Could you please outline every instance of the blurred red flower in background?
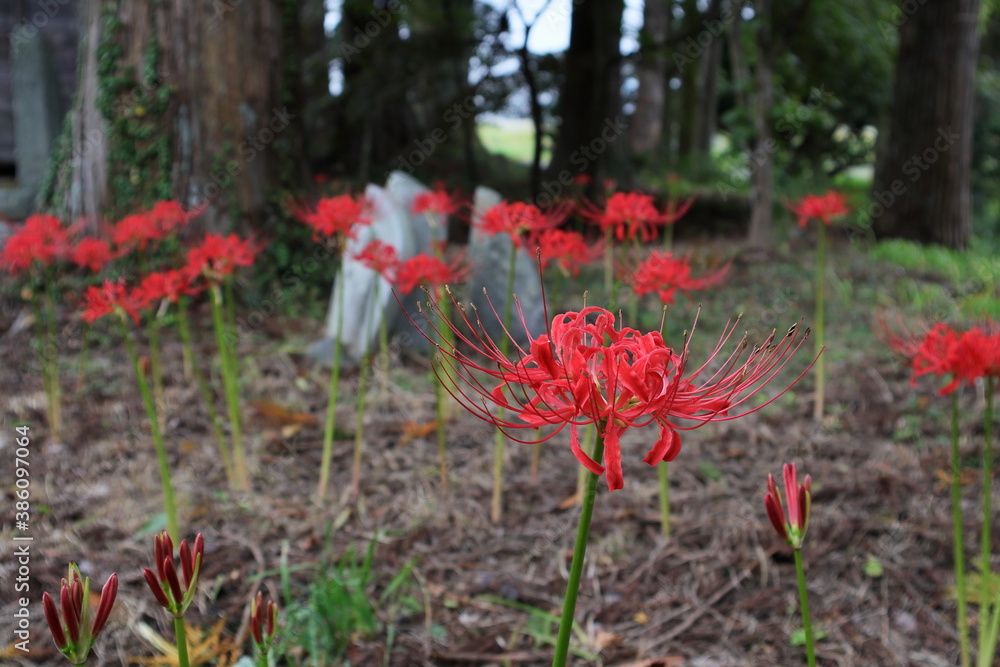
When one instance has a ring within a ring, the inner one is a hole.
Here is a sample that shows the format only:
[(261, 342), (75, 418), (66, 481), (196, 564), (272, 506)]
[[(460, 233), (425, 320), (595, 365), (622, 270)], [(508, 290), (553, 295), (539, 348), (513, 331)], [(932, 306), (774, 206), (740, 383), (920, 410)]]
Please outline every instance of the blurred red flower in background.
[(800, 227), (805, 227), (810, 219), (817, 219), (828, 226), (833, 219), (841, 217), (849, 213), (845, 197), (842, 193), (831, 190), (821, 195), (807, 195), (796, 204), (789, 206), (790, 210), (798, 216), (798, 223)]
[(684, 293), (716, 286), (722, 283), (728, 273), (729, 265), (722, 266), (698, 277), (693, 277), (689, 259), (672, 256), (669, 252), (661, 251), (652, 253), (631, 272), (627, 278), (637, 295), (643, 295), (655, 291), (664, 305), (673, 305), (675, 298), (675, 294), (679, 291)]
[(249, 239), (244, 240), (233, 234), (224, 237), (218, 234), (210, 233), (205, 236), (201, 244), (189, 250), (185, 269), (191, 277), (204, 276), (211, 282), (220, 282), (234, 272), (236, 268), (252, 266), (260, 248)]
[(354, 238), (355, 226), (370, 224), (369, 205), (365, 198), (345, 194), (321, 199), (317, 203), (315, 209), (311, 209), (303, 204), (295, 203), (291, 206), (293, 215), (302, 222), (312, 228), (314, 232), (313, 239), (316, 240), (320, 237), (331, 237), (340, 234), (347, 238)]
[(98, 272), (109, 262), (114, 258), (110, 245), (106, 240), (92, 237), (83, 237), (71, 249), (69, 253), (69, 260), (79, 266)]
[(70, 249), (69, 232), (58, 219), (51, 215), (37, 214), (29, 217), (21, 228), (7, 239), (0, 254), (0, 266), (7, 268), (10, 273), (15, 274), (25, 271), (36, 261), (45, 266), (49, 266), (54, 261), (66, 258)]
[(409, 293), (421, 285), (428, 288), (444, 285), (463, 282), (467, 276), (468, 270), (462, 266), (462, 258), (449, 263), (438, 257), (425, 254), (419, 254), (399, 264), (396, 275), (396, 284), (401, 293)]

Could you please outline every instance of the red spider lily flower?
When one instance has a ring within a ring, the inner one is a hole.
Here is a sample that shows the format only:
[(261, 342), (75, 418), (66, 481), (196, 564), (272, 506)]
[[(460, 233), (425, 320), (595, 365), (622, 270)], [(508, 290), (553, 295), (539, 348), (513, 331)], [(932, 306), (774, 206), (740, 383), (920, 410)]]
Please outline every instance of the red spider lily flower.
[(259, 591), (251, 603), (250, 629), (253, 640), (258, 649), (263, 653), (267, 653), (273, 640), (276, 626), (278, 610), (276, 605), (273, 601), (269, 600), (264, 604), (262, 595)]
[(193, 282), (193, 278), (188, 272), (181, 270), (170, 270), (148, 274), (133, 291), (133, 299), (142, 309), (166, 299), (173, 303), (177, 303), (181, 296), (198, 294), (200, 290)]
[(585, 173), (580, 173), (573, 176), (572, 182), (574, 186), (581, 187), (587, 187), (592, 183), (592, 179), (590, 175)]
[(169, 234), (188, 224), (190, 220), (204, 212), (205, 206), (186, 211), (179, 202), (168, 200), (164, 200), (156, 203), (148, 213), (148, 217), (152, 222), (164, 235)]
[(97, 609), (91, 621), (89, 577), (81, 580), (78, 567), (71, 562), (67, 578), (62, 579), (60, 593), (61, 617), (52, 597), (45, 591), (42, 596), (43, 610), (56, 647), (75, 665), (84, 664), (97, 637), (106, 624), (116, 600), (118, 585), (117, 573), (113, 573), (102, 588)]
[(677, 208), (671, 203), (663, 214), (656, 208), (653, 197), (649, 194), (616, 192), (609, 197), (602, 211), (591, 205), (587, 215), (599, 225), (602, 231), (614, 230), (615, 237), (619, 242), (628, 241), (638, 238), (643, 242), (650, 242), (655, 236), (657, 227), (673, 223), (685, 213), (691, 204), (691, 199)]
[[(650, 465), (674, 459), (682, 447), (678, 431), (697, 428), (709, 422), (734, 419), (759, 410), (789, 389), (791, 383), (775, 397), (756, 407), (737, 410), (779, 373), (807, 339), (798, 337), (799, 327), (795, 326), (778, 342), (774, 333), (740, 362), (748, 345), (745, 337), (716, 371), (707, 370), (740, 323), (727, 329), (707, 361), (689, 373), (689, 339), (679, 353), (668, 347), (658, 332), (642, 334), (631, 328), (616, 329), (614, 314), (597, 306), (556, 316), (546, 333), (532, 339), (526, 351), (512, 339), (517, 361), (502, 356), (499, 345), (489, 337), (477, 315), (474, 323), (453, 298), (458, 322), (445, 319), (438, 304), (430, 303), (435, 318), (429, 318), (429, 325), (440, 338), (441, 332), (433, 320), (443, 321), (460, 342), (471, 347), (471, 354), (436, 344), (444, 361), (437, 371), (448, 375), (448, 386), (459, 387), (459, 378), (471, 391), (456, 390), (454, 397), (471, 413), (505, 431), (555, 425), (553, 432), (538, 438), (544, 442), (569, 425), (572, 452), (579, 462), (595, 474), (606, 474), (611, 491), (624, 487), (619, 440), (627, 429), (657, 422), (661, 434), (643, 460)], [(604, 464), (593, 460), (578, 446), (577, 426), (595, 423), (605, 438)], [(503, 407), (512, 418), (496, 416), (488, 404)], [(472, 372), (486, 375), (497, 382), (493, 387), (478, 380)], [(463, 367), (471, 372), (467, 375), (458, 372)]]
[(463, 282), (467, 277), (468, 269), (462, 266), (462, 258), (457, 259), (449, 264), (438, 257), (425, 254), (419, 254), (399, 264), (397, 269), (395, 282), (400, 292), (405, 294), (411, 292), (420, 285), (429, 289), (438, 286)]
[(201, 532), (196, 536), (193, 546), (189, 545), (186, 539), (181, 541), (178, 558), (183, 578), (183, 586), (177, 572), (173, 555), (173, 544), (167, 533), (164, 531), (154, 536), (154, 560), (156, 567), (155, 572), (149, 568), (144, 568), (143, 573), (145, 580), (157, 602), (175, 617), (181, 617), (191, 603), (196, 592), (205, 546)]
[(341, 235), (347, 238), (354, 238), (356, 226), (370, 224), (370, 218), (369, 205), (366, 199), (345, 194), (318, 200), (314, 210), (297, 203), (292, 205), (292, 213), (298, 220), (312, 228), (314, 232), (313, 239), (317, 240), (321, 237), (333, 237), (337, 235)]
[(728, 264), (699, 277), (692, 277), (690, 262), (687, 258), (673, 257), (670, 252), (652, 252), (627, 278), (637, 295), (641, 296), (655, 291), (664, 305), (672, 305), (677, 291), (688, 294), (692, 291), (705, 289), (719, 285), (724, 281), (729, 269)]
[(482, 232), (489, 235), (506, 234), (516, 243), (520, 242), (522, 235), (527, 234), (538, 234), (544, 230), (556, 227), (564, 221), (568, 213), (568, 207), (558, 207), (551, 211), (543, 211), (534, 205), (523, 202), (510, 202), (502, 201), (485, 212), (479, 220), (478, 225)]
[(58, 219), (51, 215), (37, 214), (29, 217), (21, 228), (7, 239), (0, 253), (0, 267), (5, 267), (12, 275), (28, 270), (35, 261), (47, 267), (54, 261), (64, 259), (68, 254), (70, 249), (69, 234)]
[(144, 307), (127, 288), (123, 280), (114, 281), (106, 279), (101, 286), (89, 286), (84, 294), (85, 307), (82, 317), (86, 322), (91, 323), (108, 315), (114, 314), (124, 319), (126, 315), (131, 317), (135, 323), (139, 323), (139, 310)]
[(211, 233), (206, 235), (201, 245), (191, 249), (188, 253), (185, 270), (193, 277), (203, 275), (211, 282), (217, 283), (222, 281), (233, 273), (237, 267), (252, 266), (260, 248), (250, 239), (243, 240), (234, 234), (224, 237), (218, 234)]
[(92, 237), (86, 237), (79, 240), (71, 249), (69, 253), (69, 260), (80, 267), (88, 268), (92, 271), (98, 272), (109, 262), (115, 258), (110, 248), (110, 244), (105, 240)]
[(805, 227), (810, 219), (817, 219), (828, 226), (834, 218), (839, 218), (849, 213), (844, 194), (831, 190), (822, 195), (807, 195), (796, 204), (788, 207), (798, 216), (798, 223), (800, 227)]
[(141, 252), (145, 251), (150, 243), (163, 239), (166, 235), (165, 230), (146, 212), (126, 216), (113, 226), (111, 233), (111, 239), (118, 249), (119, 254), (124, 254), (136, 248)]
[(442, 184), (438, 184), (433, 191), (418, 194), (415, 198), (412, 207), (412, 213), (417, 214), (428, 212), (441, 216), (447, 216), (454, 215), (460, 211), (464, 205), (462, 198), (457, 193), (449, 194)]
[(555, 261), (564, 275), (578, 276), (580, 267), (594, 262), (602, 256), (604, 248), (602, 239), (589, 245), (583, 235), (578, 232), (559, 229), (547, 229), (531, 237), (528, 245), (534, 245), (539, 251), (543, 271), (550, 262)]
[(785, 493), (788, 500), (787, 522), (783, 509), (782, 496), (772, 475), (768, 473), (767, 484), (767, 492), (764, 499), (766, 512), (778, 535), (788, 542), (793, 549), (797, 550), (801, 549), (807, 531), (811, 507), (811, 477), (807, 474), (803, 484), (798, 483), (796, 467), (793, 463), (784, 465), (783, 469)]
[(373, 271), (378, 272), (388, 283), (395, 283), (399, 262), (396, 248), (382, 241), (376, 239), (369, 242), (354, 258)]

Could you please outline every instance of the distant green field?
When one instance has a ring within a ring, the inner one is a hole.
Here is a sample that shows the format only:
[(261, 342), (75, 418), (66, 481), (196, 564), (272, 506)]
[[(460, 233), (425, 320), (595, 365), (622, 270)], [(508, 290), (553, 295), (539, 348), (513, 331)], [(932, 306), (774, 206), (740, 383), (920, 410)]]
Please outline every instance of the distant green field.
[[(531, 121), (527, 119), (501, 119), (496, 122), (488, 122), (479, 124), (477, 130), (480, 141), (489, 152), (503, 156), (513, 161), (525, 164), (530, 164), (533, 158), (534, 146), (534, 130)], [(546, 140), (542, 156), (542, 163), (547, 165), (551, 154), (551, 141)]]

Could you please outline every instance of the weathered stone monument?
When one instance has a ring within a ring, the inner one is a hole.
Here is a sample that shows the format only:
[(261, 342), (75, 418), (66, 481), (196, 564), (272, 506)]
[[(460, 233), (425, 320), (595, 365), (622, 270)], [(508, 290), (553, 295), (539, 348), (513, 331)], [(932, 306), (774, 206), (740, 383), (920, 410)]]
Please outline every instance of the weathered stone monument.
[(52, 63), (48, 48), (40, 33), (36, 30), (28, 36), (22, 36), (12, 47), (12, 77), (14, 144), (16, 167), (16, 187), (0, 189), (0, 215), (15, 220), (27, 218), (34, 210), (36, 198), (45, 176), (49, 160), (58, 136), (64, 115), (60, 97), (58, 77)]
[[(493, 310), (502, 319), (507, 301), (511, 297), (507, 293), (508, 270), (513, 242), (507, 234), (488, 235), (483, 233), (476, 223), (485, 212), (502, 201), (500, 194), (493, 190), (481, 186), (476, 189), (474, 196), (474, 222), (469, 242), (468, 257), (470, 273), (467, 285), (469, 298), (478, 308), (482, 324), (490, 336), (496, 340), (504, 335), (502, 321), (493, 315)], [(516, 306), (512, 305), (509, 331), (519, 343), (527, 343), (528, 333), (535, 338), (546, 330), (545, 313), (537, 260), (519, 245), (516, 252), (513, 292), (520, 307), (520, 315)], [(519, 320), (522, 314), (529, 333)]]

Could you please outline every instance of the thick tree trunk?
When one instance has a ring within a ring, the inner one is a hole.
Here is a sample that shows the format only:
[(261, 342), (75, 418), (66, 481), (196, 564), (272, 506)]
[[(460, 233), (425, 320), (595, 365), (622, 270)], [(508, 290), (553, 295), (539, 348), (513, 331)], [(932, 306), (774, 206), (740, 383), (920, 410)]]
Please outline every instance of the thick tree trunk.
[(667, 76), (668, 62), (666, 44), (669, 37), (670, 13), (670, 2), (658, 0), (647, 0), (644, 5), (643, 24), (640, 40), (641, 47), (639, 63), (636, 68), (638, 87), (636, 107), (630, 126), (630, 143), (633, 154), (640, 158), (660, 149), (663, 135), (668, 84)]
[(959, 0), (953, 3), (927, 3), (919, 7), (900, 27), (900, 41), (893, 104), (887, 126), (880, 130), (886, 134), (878, 162), (872, 201), (866, 214), (878, 237), (897, 237), (961, 248), (967, 246), (971, 232), (971, 168), (976, 64), (979, 46), (978, 21), (981, 0)]
[(193, 3), (183, 0), (85, 0), (80, 4), (81, 46), (77, 92), (71, 118), (71, 136), (57, 162), (60, 166), (48, 205), (68, 219), (113, 220), (163, 199), (175, 199), (187, 205), (207, 207), (201, 219), (209, 228), (226, 228), (238, 218), (256, 225), (266, 218), (269, 200), (283, 184), (303, 182), (302, 140), (296, 94), (299, 62), (286, 37), (295, 30), (296, 16), (276, 0), (255, 0)]
[(611, 156), (624, 154), (624, 142), (619, 142), (627, 128), (621, 109), (620, 91), (621, 77), (620, 39), (624, 0), (608, 0), (604, 2), (589, 2), (573, 5), (570, 45), (566, 53), (565, 82), (560, 94), (561, 121), (550, 169), (550, 175), (561, 183), (573, 174), (586, 173), (597, 182), (607, 174), (609, 165), (620, 166)]
[[(712, 140), (716, 132), (717, 126), (718, 96), (718, 76), (721, 64), (723, 44), (721, 38), (714, 38), (706, 49), (701, 62), (702, 93), (698, 115), (697, 133), (695, 147), (695, 153), (703, 160), (707, 160), (710, 153)], [(721, 13), (721, 0), (715, 0), (710, 11), (714, 15)]]
[[(705, 54), (700, 50), (693, 54), (681, 68), (680, 77), (681, 81), (678, 146), (678, 153), (682, 163), (688, 162), (694, 154), (697, 141), (699, 101), (701, 94), (701, 82), (700, 78), (701, 62)], [(697, 0), (685, 0), (683, 30), (690, 35), (698, 35), (701, 17)]]

